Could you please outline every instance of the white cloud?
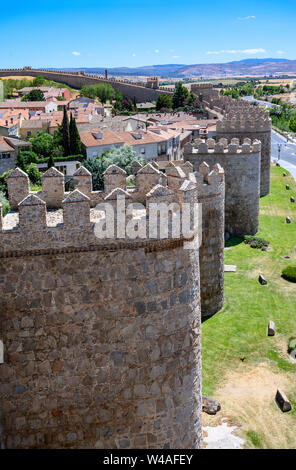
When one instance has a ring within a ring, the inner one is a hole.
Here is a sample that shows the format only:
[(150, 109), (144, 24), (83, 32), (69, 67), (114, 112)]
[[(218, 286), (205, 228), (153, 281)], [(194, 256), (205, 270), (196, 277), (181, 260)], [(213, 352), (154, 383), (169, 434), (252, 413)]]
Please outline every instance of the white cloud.
[(250, 54), (265, 53), (266, 53), (266, 50), (262, 48), (256, 48), (258, 49), (254, 48), (256, 49), (246, 49), (242, 51), (243, 53)]
[(253, 15), (248, 15), (250, 16), (242, 17), (238, 17), (237, 19), (241, 21), (247, 20), (254, 19), (257, 17)]
[(137, 55), (134, 53), (131, 55), (134, 57)]
[(80, 52), (74, 51), (73, 50), (72, 55), (76, 56), (80, 56), (82, 54)]
[(160, 52), (159, 49), (155, 49), (154, 51), (155, 53), (159, 53)]
[(207, 51), (206, 54), (210, 55), (229, 54), (237, 54), (241, 53), (246, 54), (251, 54), (266, 53), (266, 50), (262, 48), (255, 48), (253, 49), (235, 50), (229, 50), (211, 51)]
[(179, 58), (181, 57), (177, 55), (173, 55), (175, 56), (172, 56), (172, 58)]
[(283, 52), (285, 51), (279, 50), (278, 49), (277, 54), (281, 55), (285, 53)]

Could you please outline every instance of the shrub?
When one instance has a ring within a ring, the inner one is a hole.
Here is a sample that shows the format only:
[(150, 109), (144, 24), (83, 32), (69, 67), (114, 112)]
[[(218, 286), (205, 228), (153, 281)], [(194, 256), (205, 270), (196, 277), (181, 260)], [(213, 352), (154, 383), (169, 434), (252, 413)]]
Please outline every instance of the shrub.
[(36, 165), (37, 164), (31, 163), (28, 167), (27, 169), (27, 173), (29, 177), (31, 183), (36, 186), (40, 186), (41, 184), (41, 175)]
[(3, 192), (0, 192), (0, 204), (2, 204), (3, 216), (3, 217), (9, 212), (10, 208), (9, 203), (5, 196)]
[(268, 246), (270, 242), (259, 237), (247, 236), (245, 236), (244, 243), (250, 245), (251, 248), (260, 249), (261, 249)]
[(296, 349), (296, 338), (292, 338), (289, 340), (288, 347), (288, 351), (289, 353)]
[(286, 280), (296, 283), (296, 265), (291, 265), (289, 266), (288, 266), (282, 270), (282, 277)]

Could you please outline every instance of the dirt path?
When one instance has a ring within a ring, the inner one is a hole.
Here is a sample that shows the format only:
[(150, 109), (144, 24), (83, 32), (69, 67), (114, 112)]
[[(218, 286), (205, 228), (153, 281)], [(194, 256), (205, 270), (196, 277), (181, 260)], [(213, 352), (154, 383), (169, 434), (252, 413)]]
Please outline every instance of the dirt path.
[[(296, 388), (293, 378), (286, 373), (274, 373), (267, 364), (262, 364), (252, 367), (242, 364), (237, 370), (228, 372), (222, 385), (213, 397), (221, 402), (222, 411), (215, 416), (206, 416), (203, 423), (206, 432), (208, 426), (218, 426), (216, 433), (216, 445), (236, 445), (240, 443), (234, 439), (233, 430), (239, 437), (252, 437), (256, 439), (258, 448), (296, 448), (296, 438), (292, 416), (288, 413), (282, 413), (274, 401), (277, 388), (283, 389), (287, 395), (294, 393)], [(227, 423), (222, 421), (222, 416), (235, 426), (227, 429)], [(213, 446), (214, 438), (212, 433), (208, 442), (206, 436), (204, 440)], [(252, 439), (248, 441), (247, 446), (252, 447)], [(239, 426), (236, 430), (235, 425)]]

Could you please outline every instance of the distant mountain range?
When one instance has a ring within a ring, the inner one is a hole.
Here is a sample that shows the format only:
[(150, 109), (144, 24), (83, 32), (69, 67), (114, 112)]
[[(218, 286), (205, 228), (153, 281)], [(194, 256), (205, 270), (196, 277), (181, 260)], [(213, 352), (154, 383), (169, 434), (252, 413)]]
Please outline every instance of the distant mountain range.
[[(277, 58), (266, 58), (262, 59), (254, 58), (249, 58), (242, 60), (225, 63), (201, 64), (188, 65), (184, 64), (175, 64), (155, 65), (132, 68), (130, 67), (117, 67), (108, 69), (109, 75), (139, 75), (154, 76), (176, 78), (199, 78), (201, 77), (218, 78), (248, 76), (283, 75), (296, 75), (296, 60), (292, 60)], [(83, 70), (88, 73), (104, 74), (105, 67), (95, 67), (93, 68), (68, 68), (63, 70), (72, 71)]]

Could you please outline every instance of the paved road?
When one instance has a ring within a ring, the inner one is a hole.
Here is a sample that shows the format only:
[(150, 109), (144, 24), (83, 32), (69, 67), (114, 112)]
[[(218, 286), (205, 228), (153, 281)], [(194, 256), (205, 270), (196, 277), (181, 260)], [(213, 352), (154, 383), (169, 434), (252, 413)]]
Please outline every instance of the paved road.
[(271, 157), (272, 161), (278, 161), (278, 144), (280, 144), (280, 158), (279, 162), (281, 166), (291, 172), (291, 173), (296, 181), (296, 144), (291, 142), (287, 142), (287, 139), (280, 134), (273, 130), (272, 130), (271, 153)]
[(278, 105), (273, 104), (267, 101), (260, 100), (256, 99), (252, 96), (245, 96), (247, 97), (242, 97), (243, 100), (252, 101), (252, 102), (256, 102), (262, 105), (265, 105), (266, 108), (271, 108), (275, 106), (280, 106)]

